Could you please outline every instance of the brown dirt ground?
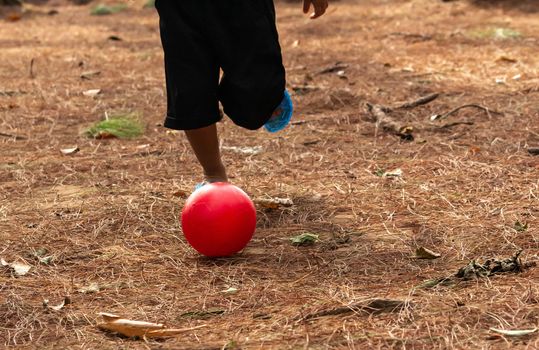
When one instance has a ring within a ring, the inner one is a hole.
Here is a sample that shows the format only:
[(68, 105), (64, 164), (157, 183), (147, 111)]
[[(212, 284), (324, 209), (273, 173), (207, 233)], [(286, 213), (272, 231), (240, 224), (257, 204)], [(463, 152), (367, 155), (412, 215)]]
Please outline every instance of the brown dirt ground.
[[(200, 257), (185, 243), (178, 222), (184, 197), (177, 195), (200, 181), (200, 170), (182, 134), (168, 132), (160, 125), (165, 107), (164, 82), (156, 13), (135, 3), (126, 12), (104, 17), (89, 16), (90, 7), (56, 4), (57, 16), (47, 15), (53, 4), (36, 7), (17, 22), (0, 21), (0, 132), (27, 138), (0, 137), (0, 256), (7, 260), (23, 259), (33, 267), (27, 275), (15, 278), (7, 269), (0, 270), (0, 344), (22, 348), (125, 349), (339, 349), (395, 348), (402, 349), (539, 349), (539, 334), (515, 338), (496, 337), (488, 328), (527, 329), (539, 326), (538, 268), (427, 290), (413, 288), (425, 280), (450, 274), (471, 260), (510, 255), (522, 247), (524, 261), (537, 261), (539, 244), (539, 157), (528, 154), (526, 148), (539, 145), (539, 5), (536, 1), (446, 2), (430, 0), (334, 1), (328, 15), (315, 22), (302, 16), (298, 3), (279, 2), (276, 7), (289, 83), (297, 105), (296, 124), (276, 136), (241, 130), (225, 120), (220, 127), (224, 146), (262, 146), (264, 152), (251, 156), (223, 153), (233, 182), (255, 197), (290, 197), (296, 205), (274, 210), (259, 208), (258, 232), (246, 250), (231, 259), (210, 260)], [(162, 322), (175, 327), (208, 326), (178, 338), (156, 341), (132, 340), (101, 332), (96, 327), (99, 312), (112, 312), (134, 319)], [(148, 125), (143, 137), (133, 140), (92, 140), (79, 133), (87, 126), (114, 111), (138, 111)], [(365, 102), (393, 105), (435, 92), (443, 94), (428, 105), (391, 114), (401, 122), (414, 127), (415, 140), (408, 143), (380, 128), (375, 138), (375, 125), (365, 107)], [(395, 299), (408, 303), (399, 311), (376, 314), (352, 313), (301, 320), (307, 314), (373, 299)], [(477, 103), (505, 114), (500, 115), (468, 108), (444, 120), (431, 122), (428, 117), (467, 103)], [(321, 241), (310, 247), (293, 247), (288, 238), (304, 231), (319, 234)], [(483, 34), (487, 28), (510, 28), (523, 34), (517, 38), (495, 39)], [(410, 258), (419, 245), (441, 252), (442, 258), (427, 261)], [(44, 298), (56, 304), (69, 294), (73, 303), (56, 312), (43, 309)], [(33, 253), (44, 247), (54, 256), (50, 264), (40, 264)], [(402, 168), (403, 177), (395, 179), (376, 176), (376, 171)], [(341, 74), (319, 72), (337, 62), (348, 65)], [(81, 92), (95, 87), (104, 90), (97, 98), (83, 96)], [(59, 149), (77, 145), (81, 152), (63, 157)], [(78, 289), (96, 282), (102, 290), (83, 294)], [(80, 73), (99, 69), (101, 75), (82, 81)], [(525, 232), (513, 229), (516, 221), (529, 224)], [(229, 286), (239, 289), (236, 294), (223, 293)], [(107, 40), (110, 35), (119, 36), (123, 41)], [(496, 84), (496, 78), (506, 78), (506, 84)]]

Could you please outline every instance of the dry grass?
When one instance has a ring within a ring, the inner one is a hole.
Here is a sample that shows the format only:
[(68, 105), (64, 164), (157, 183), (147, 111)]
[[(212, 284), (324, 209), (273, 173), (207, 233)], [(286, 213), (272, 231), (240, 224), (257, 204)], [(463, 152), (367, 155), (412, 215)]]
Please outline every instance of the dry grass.
[[(392, 348), (421, 349), (539, 348), (538, 334), (516, 339), (493, 336), (488, 328), (525, 329), (539, 325), (538, 269), (426, 290), (415, 289), (422, 281), (451, 274), (470, 260), (509, 255), (522, 248), (524, 262), (538, 261), (539, 158), (529, 155), (525, 148), (539, 145), (539, 56), (537, 15), (501, 3), (477, 7), (465, 1), (336, 1), (329, 15), (314, 23), (302, 17), (297, 4), (278, 3), (279, 23), (289, 83), (297, 104), (297, 124), (275, 137), (265, 133), (240, 130), (226, 120), (221, 126), (224, 146), (262, 146), (262, 153), (248, 157), (226, 150), (224, 156), (234, 182), (253, 196), (292, 197), (296, 206), (279, 210), (260, 210), (257, 233), (246, 251), (231, 259), (211, 260), (199, 257), (184, 241), (177, 221), (183, 197), (200, 179), (200, 170), (183, 136), (160, 127), (166, 102), (156, 14), (150, 9), (132, 9), (109, 16), (90, 16), (91, 5), (80, 7), (60, 6), (56, 17), (35, 13), (15, 23), (0, 23), (0, 132), (25, 139), (0, 136), (0, 256), (8, 260), (23, 259), (34, 267), (27, 276), (16, 277), (0, 269), (0, 344), (24, 348), (133, 349), (219, 349), (225, 347), (288, 349)], [(95, 326), (98, 311), (182, 327), (210, 324), (182, 338), (157, 341), (130, 340), (102, 333)], [(443, 94), (431, 104), (395, 114), (401, 122), (414, 126), (415, 141), (408, 143), (382, 131), (376, 136), (365, 102), (393, 105), (435, 92)], [(120, 110), (139, 112), (148, 124), (144, 136), (130, 140), (92, 140), (80, 133), (107, 113)], [(403, 300), (405, 306), (393, 312), (373, 313), (359, 312), (305, 319), (305, 315), (377, 299)], [(503, 117), (468, 108), (440, 122), (430, 122), (428, 117), (473, 102), (504, 113)], [(522, 36), (503, 40), (468, 36), (473, 31), (491, 27), (510, 28)], [(312, 246), (295, 247), (288, 238), (305, 232), (317, 234), (321, 240)], [(437, 260), (417, 260), (410, 257), (419, 245), (443, 254)], [(42, 300), (57, 304), (68, 294), (73, 302), (58, 312), (44, 309)], [(345, 62), (344, 75), (318, 73), (339, 61)], [(379, 170), (403, 169), (402, 178), (386, 178), (375, 175)], [(54, 257), (49, 264), (41, 264), (34, 253), (43, 247)], [(81, 152), (64, 157), (59, 149), (78, 146)], [(103, 90), (95, 99), (81, 95), (90, 88)], [(82, 72), (101, 71), (89, 80), (79, 78)], [(529, 224), (525, 231), (515, 229), (516, 221)], [(93, 284), (100, 288), (96, 292), (80, 291)], [(222, 293), (231, 286), (239, 290), (234, 294)], [(440, 126), (461, 120), (469, 124)], [(107, 40), (113, 34), (123, 41)], [(505, 85), (494, 82), (505, 76)]]

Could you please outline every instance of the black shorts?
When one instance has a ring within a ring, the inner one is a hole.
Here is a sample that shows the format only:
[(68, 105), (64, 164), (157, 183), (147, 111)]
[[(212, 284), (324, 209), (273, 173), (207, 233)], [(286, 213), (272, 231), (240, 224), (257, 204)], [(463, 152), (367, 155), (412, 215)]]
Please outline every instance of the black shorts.
[[(161, 36), (165, 57), (165, 67), (167, 91), (167, 115), (164, 126), (169, 128), (181, 130), (198, 129), (220, 121), (219, 101), (225, 113), (235, 124), (248, 129), (258, 129), (266, 122), (284, 97), (285, 83), (285, 74), (276, 26), (273, 0), (156, 0), (156, 7), (159, 13)], [(221, 69), (223, 73), (220, 80)]]

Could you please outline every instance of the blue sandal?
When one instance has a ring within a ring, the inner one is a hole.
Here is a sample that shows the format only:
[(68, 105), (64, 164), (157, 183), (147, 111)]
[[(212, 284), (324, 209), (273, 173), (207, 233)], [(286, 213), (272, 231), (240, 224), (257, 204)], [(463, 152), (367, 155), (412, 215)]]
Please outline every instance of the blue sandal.
[(289, 124), (293, 114), (293, 103), (290, 94), (285, 90), (283, 99), (280, 104), (275, 111), (279, 111), (279, 115), (274, 115), (265, 123), (264, 128), (269, 132), (274, 133), (282, 130)]

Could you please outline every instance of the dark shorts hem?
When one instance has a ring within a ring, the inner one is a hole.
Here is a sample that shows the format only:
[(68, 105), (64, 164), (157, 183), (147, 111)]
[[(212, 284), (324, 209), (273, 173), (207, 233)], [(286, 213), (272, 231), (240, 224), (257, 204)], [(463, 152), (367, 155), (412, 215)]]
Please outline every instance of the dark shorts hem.
[(188, 121), (183, 119), (179, 119), (169, 115), (167, 115), (164, 122), (163, 126), (169, 129), (178, 130), (191, 130), (203, 128), (211, 125), (221, 121), (222, 117), (220, 116), (216, 118), (205, 118), (204, 120)]

